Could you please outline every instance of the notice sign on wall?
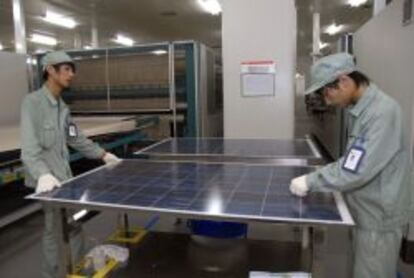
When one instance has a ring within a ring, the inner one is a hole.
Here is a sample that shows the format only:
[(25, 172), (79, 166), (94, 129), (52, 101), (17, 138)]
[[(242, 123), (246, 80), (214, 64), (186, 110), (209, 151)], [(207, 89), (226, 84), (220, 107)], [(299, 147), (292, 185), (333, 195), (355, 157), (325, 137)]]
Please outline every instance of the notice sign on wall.
[(274, 61), (246, 61), (241, 63), (241, 88), (242, 96), (250, 97), (269, 96), (275, 96), (275, 80), (276, 66)]

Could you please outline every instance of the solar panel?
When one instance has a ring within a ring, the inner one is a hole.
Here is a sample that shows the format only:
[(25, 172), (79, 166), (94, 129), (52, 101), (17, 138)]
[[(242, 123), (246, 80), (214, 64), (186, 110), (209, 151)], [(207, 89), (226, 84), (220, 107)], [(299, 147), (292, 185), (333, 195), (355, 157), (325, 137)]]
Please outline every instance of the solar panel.
[(308, 140), (285, 140), (263, 139), (234, 139), (212, 138), (169, 138), (140, 152), (144, 154), (161, 154), (165, 155), (178, 154), (190, 154), (195, 155), (199, 154), (244, 156), (245, 157), (253, 156), (260, 157), (317, 157), (319, 156), (312, 148)]
[(353, 224), (340, 196), (329, 193), (313, 193), (304, 198), (295, 197), (289, 191), (290, 180), (294, 177), (308, 173), (313, 167), (288, 167), (240, 164), (225, 164), (194, 162), (163, 162), (139, 160), (124, 160), (114, 167), (103, 167), (72, 179), (65, 183), (62, 187), (51, 192), (32, 195), (31, 198), (51, 202), (61, 202), (74, 205), (98, 207), (124, 208), (149, 212), (158, 212), (162, 213), (206, 216), (215, 219), (235, 219), (239, 221), (260, 220), (291, 222), (346, 224)]
[(254, 162), (254, 160), (274, 159), (307, 160), (312, 160), (320, 164), (322, 160), (320, 155), (316, 148), (310, 140), (286, 140), (264, 139), (234, 139), (212, 138), (170, 138), (153, 145), (136, 153), (136, 155), (155, 159), (189, 160), (198, 161), (202, 160), (206, 161), (220, 161), (224, 162), (230, 158), (239, 162)]

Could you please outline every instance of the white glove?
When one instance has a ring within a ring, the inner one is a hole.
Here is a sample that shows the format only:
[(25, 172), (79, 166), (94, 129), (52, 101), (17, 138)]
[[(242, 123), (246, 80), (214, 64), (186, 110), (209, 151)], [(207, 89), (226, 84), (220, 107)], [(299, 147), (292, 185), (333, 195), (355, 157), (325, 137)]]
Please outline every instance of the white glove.
[(41, 176), (40, 176), (38, 180), (36, 189), (36, 193), (48, 192), (57, 187), (61, 187), (61, 184), (53, 175), (49, 174), (45, 174)]
[(102, 159), (105, 163), (106, 164), (115, 164), (121, 162), (121, 159), (114, 155), (114, 154), (107, 152), (106, 152)]
[(306, 182), (306, 175), (304, 175), (295, 178), (291, 180), (290, 186), (290, 190), (292, 194), (302, 197), (306, 196), (309, 190), (309, 188)]
[(104, 267), (108, 259), (112, 259), (122, 264), (128, 260), (129, 254), (129, 249), (115, 245), (111, 245), (100, 245), (93, 248), (86, 256), (89, 259), (93, 262), (94, 271), (98, 271)]

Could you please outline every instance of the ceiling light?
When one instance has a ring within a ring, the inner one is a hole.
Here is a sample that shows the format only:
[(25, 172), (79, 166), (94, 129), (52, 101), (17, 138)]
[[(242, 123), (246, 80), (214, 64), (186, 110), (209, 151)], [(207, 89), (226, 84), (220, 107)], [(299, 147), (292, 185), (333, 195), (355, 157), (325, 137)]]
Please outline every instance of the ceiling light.
[(319, 49), (323, 49), (329, 45), (328, 43), (323, 42), (319, 42)]
[(30, 65), (30, 64), (35, 65), (37, 65), (37, 61), (36, 58), (34, 58), (28, 57), (26, 61), (26, 63)]
[(42, 49), (36, 49), (35, 52), (37, 54), (42, 54), (48, 52), (48, 50)]
[(118, 34), (117, 34), (116, 38), (112, 40), (115, 42), (122, 45), (128, 46), (132, 46), (134, 44), (134, 40), (131, 39), (131, 38)]
[(369, 0), (348, 0), (348, 4), (353, 7), (357, 7), (361, 5), (366, 3)]
[(0, 42), (0, 50), (3, 50), (4, 48), (4, 47)]
[(198, 0), (198, 3), (201, 5), (204, 10), (212, 14), (213, 15), (217, 15), (221, 13), (222, 11), (222, 9), (220, 3), (219, 4), (218, 0)]
[(162, 49), (157, 49), (159, 50), (155, 50), (151, 52), (152, 54), (157, 55), (164, 55), (168, 53), (167, 51)]
[(53, 46), (57, 45), (57, 41), (56, 38), (55, 38), (48, 36), (37, 34), (32, 34), (30, 40), (30, 41), (35, 43), (42, 44), (46, 45)]
[(15, 47), (17, 52), (21, 52), (23, 49), (23, 45), (20, 43), (16, 43)]
[(77, 23), (73, 18), (63, 16), (63, 15), (54, 12), (48, 11), (46, 11), (46, 16), (42, 18), (45, 21), (49, 23), (53, 24), (67, 28), (72, 29), (76, 27)]
[(334, 35), (338, 33), (342, 30), (343, 30), (344, 26), (345, 25), (337, 25), (334, 23), (332, 24), (325, 29), (325, 33), (328, 33), (330, 35)]

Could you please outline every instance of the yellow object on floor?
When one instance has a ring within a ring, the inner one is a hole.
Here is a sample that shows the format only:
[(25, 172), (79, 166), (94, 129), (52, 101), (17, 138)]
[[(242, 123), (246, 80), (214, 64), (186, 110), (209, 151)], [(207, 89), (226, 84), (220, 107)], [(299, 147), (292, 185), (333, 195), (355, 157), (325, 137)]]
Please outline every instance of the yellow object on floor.
[(86, 261), (81, 262), (77, 267), (76, 271), (75, 272), (76, 274), (67, 275), (67, 278), (104, 278), (112, 271), (118, 266), (118, 262), (112, 259), (109, 259), (104, 267), (96, 272), (91, 276), (90, 275), (86, 276), (76, 273), (80, 273), (83, 269), (86, 263)]
[(132, 228), (127, 232), (123, 229), (118, 229), (111, 235), (108, 238), (109, 241), (120, 243), (125, 243), (136, 244), (142, 240), (147, 233), (147, 231), (141, 228)]

